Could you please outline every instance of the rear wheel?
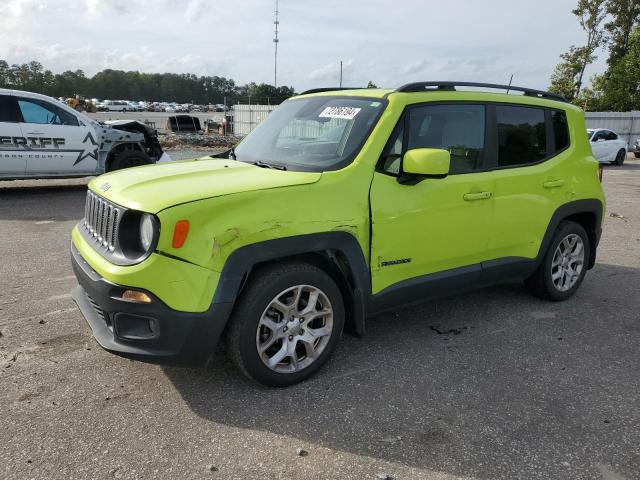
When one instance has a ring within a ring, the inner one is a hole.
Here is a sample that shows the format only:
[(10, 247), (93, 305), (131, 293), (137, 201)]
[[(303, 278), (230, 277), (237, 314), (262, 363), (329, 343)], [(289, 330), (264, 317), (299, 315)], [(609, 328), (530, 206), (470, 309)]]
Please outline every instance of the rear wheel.
[(617, 153), (615, 160), (612, 163), (615, 165), (619, 166), (623, 165), (626, 155), (626, 151), (622, 149)]
[(139, 150), (125, 149), (124, 150), (116, 154), (109, 163), (109, 171), (113, 171), (138, 166), (146, 165), (150, 163), (150, 161), (147, 155)]
[(525, 281), (527, 288), (538, 297), (555, 301), (561, 301), (570, 298), (580, 286), (586, 273), (591, 248), (587, 234), (582, 226), (572, 221), (563, 221), (559, 226), (550, 243), (542, 262), (535, 273)]
[(344, 307), (340, 290), (330, 276), (315, 266), (303, 263), (288, 263), (258, 270), (239, 300), (232, 316), (226, 336), (227, 351), (231, 360), (244, 375), (264, 385), (279, 387), (295, 384), (311, 376), (326, 362), (338, 341), (344, 325)]

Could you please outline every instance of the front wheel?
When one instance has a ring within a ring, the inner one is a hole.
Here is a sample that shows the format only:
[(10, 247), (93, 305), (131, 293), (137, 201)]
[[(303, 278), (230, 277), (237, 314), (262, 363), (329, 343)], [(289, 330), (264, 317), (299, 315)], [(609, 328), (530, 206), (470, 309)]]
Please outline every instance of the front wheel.
[(570, 298), (580, 286), (586, 273), (591, 247), (587, 234), (582, 226), (572, 221), (563, 221), (558, 227), (550, 243), (542, 262), (536, 271), (525, 283), (528, 289), (538, 297), (555, 301), (561, 301)]
[(244, 375), (264, 385), (278, 387), (292, 385), (310, 377), (327, 361), (338, 341), (344, 325), (344, 306), (340, 289), (328, 274), (313, 265), (302, 263), (287, 263), (258, 270), (242, 295), (232, 316), (226, 336), (227, 351), (231, 360)]
[(150, 164), (149, 157), (144, 153), (142, 151), (130, 149), (125, 149), (114, 155), (111, 161), (110, 160), (108, 171), (114, 171), (139, 166)]

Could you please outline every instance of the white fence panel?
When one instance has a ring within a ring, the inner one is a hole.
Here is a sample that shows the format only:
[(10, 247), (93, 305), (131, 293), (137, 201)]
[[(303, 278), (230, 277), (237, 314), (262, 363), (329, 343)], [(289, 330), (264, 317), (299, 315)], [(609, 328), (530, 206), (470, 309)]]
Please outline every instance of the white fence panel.
[(250, 132), (278, 106), (270, 105), (263, 105), (237, 104), (232, 106), (233, 124), (233, 131), (235, 135), (246, 135)]
[(586, 112), (585, 117), (586, 123), (588, 128), (603, 128), (611, 130), (618, 134), (629, 143), (632, 144), (635, 139), (640, 137), (640, 111), (633, 111), (631, 112)]

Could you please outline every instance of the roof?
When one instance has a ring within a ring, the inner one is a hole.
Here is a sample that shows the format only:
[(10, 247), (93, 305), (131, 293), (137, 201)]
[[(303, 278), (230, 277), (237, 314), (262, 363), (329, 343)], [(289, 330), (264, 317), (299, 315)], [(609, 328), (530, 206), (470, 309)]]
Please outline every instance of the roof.
[[(522, 87), (470, 82), (418, 82), (405, 85), (397, 89), (342, 88), (321, 88), (305, 91), (300, 95), (327, 96), (336, 96), (334, 95), (373, 98), (382, 98), (404, 96), (411, 103), (422, 101), (450, 101), (454, 100), (495, 102), (545, 106), (553, 105), (565, 109), (580, 110), (559, 95), (550, 92)], [(455, 88), (462, 86), (462, 90)]]

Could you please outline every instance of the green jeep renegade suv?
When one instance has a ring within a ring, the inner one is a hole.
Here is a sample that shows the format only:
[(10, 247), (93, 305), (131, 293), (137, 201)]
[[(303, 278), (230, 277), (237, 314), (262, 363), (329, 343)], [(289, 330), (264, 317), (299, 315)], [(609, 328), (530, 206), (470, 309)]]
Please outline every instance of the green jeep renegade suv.
[(131, 358), (169, 364), (195, 365), (205, 363), (222, 337), (233, 362), (245, 375), (270, 386), (290, 385), (310, 376), (325, 363), (345, 328), (363, 335), (366, 319), (381, 312), (471, 288), (522, 280), (536, 296), (562, 301), (573, 295), (594, 263), (605, 205), (597, 161), (592, 157), (582, 111), (550, 93), (510, 86), (511, 94), (494, 92), (503, 86), (454, 82), (411, 83), (396, 90), (314, 90), (286, 101), (235, 148), (218, 157), (135, 168), (103, 175), (90, 182), (84, 219), (72, 230), (72, 260), (78, 281), (73, 296), (99, 343), (107, 350)]

